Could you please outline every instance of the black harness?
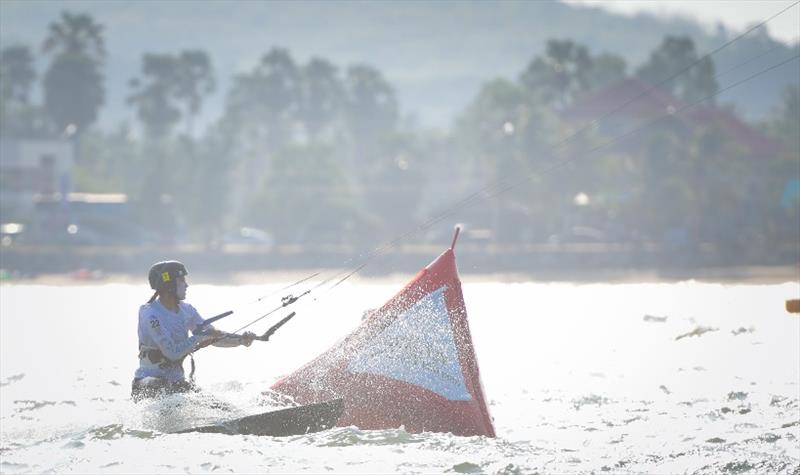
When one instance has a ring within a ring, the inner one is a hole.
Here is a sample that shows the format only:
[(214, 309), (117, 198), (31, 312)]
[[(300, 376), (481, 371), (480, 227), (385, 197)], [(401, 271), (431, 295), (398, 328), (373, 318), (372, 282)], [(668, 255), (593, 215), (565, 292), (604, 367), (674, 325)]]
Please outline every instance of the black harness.
[(182, 361), (184, 360), (176, 361), (170, 360), (164, 356), (162, 352), (158, 349), (146, 349), (140, 344), (139, 359), (147, 358), (152, 364), (157, 364), (162, 369), (178, 367), (182, 366)]
[[(185, 357), (178, 361), (167, 359), (159, 349), (146, 349), (140, 344), (140, 349), (138, 357), (141, 359), (146, 358), (153, 364), (157, 364), (160, 369), (164, 369), (182, 367)], [(192, 382), (194, 379), (194, 374), (196, 368), (192, 353), (189, 354), (191, 365), (191, 369), (189, 377)]]

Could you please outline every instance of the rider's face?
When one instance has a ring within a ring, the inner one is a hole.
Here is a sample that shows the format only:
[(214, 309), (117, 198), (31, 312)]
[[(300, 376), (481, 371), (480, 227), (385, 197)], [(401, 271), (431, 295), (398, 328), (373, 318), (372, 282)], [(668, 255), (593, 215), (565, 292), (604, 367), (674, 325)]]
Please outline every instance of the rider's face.
[(185, 276), (181, 276), (176, 279), (176, 297), (178, 301), (183, 301), (186, 297), (186, 293), (188, 286)]

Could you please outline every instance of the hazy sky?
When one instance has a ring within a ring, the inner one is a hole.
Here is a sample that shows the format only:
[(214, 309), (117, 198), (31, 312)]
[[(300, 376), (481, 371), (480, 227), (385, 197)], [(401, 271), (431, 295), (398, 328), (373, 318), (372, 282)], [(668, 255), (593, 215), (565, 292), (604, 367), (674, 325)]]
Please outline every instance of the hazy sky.
[(642, 12), (668, 16), (680, 16), (692, 18), (713, 28), (720, 22), (730, 30), (739, 32), (754, 24), (758, 23), (792, 5), (790, 9), (767, 24), (770, 34), (777, 39), (792, 43), (796, 42), (800, 33), (800, 7), (795, 0), (693, 0), (689, 1), (679, 0), (564, 0), (568, 3), (592, 5), (616, 12), (631, 15)]
[[(174, 52), (182, 49), (199, 48), (209, 52), (218, 73), (218, 91), (204, 104), (204, 114), (197, 124), (204, 124), (221, 114), (229, 79), (237, 72), (249, 71), (265, 51), (272, 46), (288, 47), (296, 61), (304, 62), (314, 56), (324, 57), (343, 69), (347, 65), (364, 63), (376, 66), (396, 89), (403, 114), (425, 126), (447, 129), (474, 97), (483, 82), (495, 77), (515, 78), (549, 38), (570, 38), (592, 46), (593, 51), (625, 52), (631, 70), (645, 58), (671, 28), (697, 35), (694, 23), (706, 24), (711, 31), (721, 21), (730, 32), (740, 32), (788, 7), (793, 6), (767, 25), (772, 37), (788, 43), (799, 36), (800, 9), (795, 0), (603, 0), (565, 0), (571, 3), (605, 9), (614, 15), (650, 14), (681, 15), (693, 21), (659, 26), (659, 21), (642, 20), (665, 33), (651, 34), (629, 22), (597, 15), (597, 21), (630, 26), (626, 33), (577, 25), (593, 25), (594, 11), (566, 8), (551, 8), (556, 0), (474, 1), (302, 1), (269, 2), (265, 0), (218, 1), (158, 0), (0, 0), (0, 39), (4, 44), (40, 45), (48, 27), (64, 9), (88, 13), (104, 25), (108, 57), (104, 70), (108, 87), (106, 103), (100, 123), (135, 122), (135, 112), (126, 103), (129, 79), (139, 76), (144, 52)], [(757, 87), (759, 100), (742, 99), (753, 94), (745, 87), (737, 90), (739, 100), (748, 102), (740, 107), (756, 118), (771, 110), (779, 96), (776, 88), (767, 98)], [(561, 14), (560, 21), (571, 30), (536, 23), (547, 19), (535, 15), (547, 12)], [(707, 51), (719, 45), (720, 39), (710, 42), (706, 37), (698, 50)], [(48, 59), (39, 54), (39, 73), (43, 75)], [(635, 45), (619, 38), (639, 34)]]

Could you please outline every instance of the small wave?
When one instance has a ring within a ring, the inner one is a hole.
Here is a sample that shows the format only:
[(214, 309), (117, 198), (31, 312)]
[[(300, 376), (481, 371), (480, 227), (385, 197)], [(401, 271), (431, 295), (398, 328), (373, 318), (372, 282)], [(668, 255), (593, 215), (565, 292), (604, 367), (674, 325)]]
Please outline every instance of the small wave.
[(90, 399), (92, 400), (90, 401), (103, 402), (108, 402), (110, 403), (115, 402), (116, 399), (114, 398), (94, 397)]
[(748, 422), (743, 422), (745, 423), (734, 424), (734, 429), (738, 431), (746, 430), (758, 428), (759, 426), (755, 424)]
[(796, 460), (783, 456), (764, 460), (751, 459), (743, 460), (734, 460), (723, 464), (721, 463), (714, 467), (716, 473), (741, 474), (764, 474), (768, 473), (781, 474), (794, 474), (798, 473)]
[(698, 417), (705, 417), (713, 421), (723, 420), (726, 419), (726, 416), (735, 416), (736, 414), (743, 415), (750, 413), (752, 410), (749, 406), (743, 405), (737, 409), (733, 409), (729, 407), (724, 406), (719, 409), (713, 410), (701, 415), (698, 415)]
[(786, 397), (780, 396), (773, 396), (770, 402), (770, 407), (777, 407), (782, 409), (791, 411), (796, 413), (800, 406), (800, 399), (795, 398), (791, 399)]
[(0, 381), (0, 387), (6, 386), (14, 382), (16, 382), (24, 378), (26, 374), (22, 373), (21, 373), (14, 375), (10, 376), (3, 381)]
[(316, 445), (323, 447), (344, 447), (358, 445), (395, 445), (416, 444), (425, 442), (430, 435), (429, 433), (414, 434), (407, 432), (403, 429), (367, 430), (362, 430), (350, 425), (350, 427), (332, 429), (320, 434), (315, 437), (318, 441)]
[(772, 395), (770, 403), (770, 406), (780, 406), (784, 401), (788, 399), (784, 396), (776, 395)]
[(739, 391), (740, 392), (730, 392), (728, 395), (728, 400), (731, 401), (737, 400), (742, 401), (746, 399), (748, 395), (748, 393)]
[(598, 395), (590, 394), (592, 395), (585, 396), (579, 399), (573, 400), (572, 403), (573, 406), (576, 411), (587, 405), (593, 405), (600, 406), (609, 404), (611, 401), (604, 397)]
[(65, 405), (76, 406), (75, 401), (68, 400), (62, 401), (54, 401), (44, 400), (40, 401), (34, 400), (16, 400), (12, 402), (16, 405), (23, 406), (17, 408), (15, 412), (23, 412), (32, 411), (40, 409), (44, 407), (58, 405)]
[[(744, 474), (797, 474), (797, 460), (787, 454), (778, 455), (763, 458), (762, 454), (751, 453), (744, 456), (740, 455), (734, 458), (722, 457), (722, 459), (695, 469), (692, 473), (699, 474), (718, 474), (722, 473), (735, 475)], [(720, 458), (721, 451), (712, 448), (713, 452), (708, 452), (704, 450), (691, 452), (683, 455), (691, 455), (706, 458), (713, 453), (715, 458)], [(726, 447), (726, 450), (736, 450), (734, 443), (732, 447)]]
[(619, 438), (610, 440), (609, 443), (610, 444), (614, 445), (617, 444), (622, 443), (628, 435), (629, 434), (621, 434)]
[(158, 433), (151, 431), (125, 428), (122, 424), (112, 424), (95, 428), (88, 431), (90, 438), (94, 440), (110, 440), (119, 439), (125, 437), (132, 437), (142, 439), (150, 439), (158, 437)]
[(663, 323), (667, 321), (668, 317), (664, 316), (663, 316), (644, 315), (643, 320), (644, 321), (646, 322)]
[(0, 455), (1, 455), (6, 452), (10, 452), (19, 448), (24, 447), (24, 445), (16, 442), (8, 442), (7, 445), (0, 446)]
[(501, 468), (494, 473), (497, 475), (522, 475), (524, 470), (520, 467), (512, 463), (509, 463)]
[(425, 436), (421, 434), (411, 434), (402, 429), (380, 430), (361, 430), (352, 426), (350, 427), (340, 428), (327, 431), (322, 435), (316, 436), (319, 441), (316, 445), (324, 447), (337, 447), (366, 445), (370, 446), (392, 445), (413, 444), (425, 441)]
[(21, 471), (29, 468), (29, 465), (21, 463), (17, 463), (11, 462), (4, 461), (0, 462), (0, 466), (4, 470), (0, 470), (0, 472), (5, 473), (9, 473), (6, 471)]
[(729, 414), (738, 412), (738, 413), (743, 415), (751, 412), (751, 408), (748, 406), (740, 406), (739, 410), (732, 409), (726, 406), (724, 407), (720, 408), (719, 413), (724, 414)]
[(469, 462), (464, 462), (455, 465), (447, 472), (451, 472), (470, 474), (474, 474), (483, 473), (483, 469), (480, 465)]
[(727, 463), (726, 465), (722, 467), (722, 471), (726, 473), (737, 474), (748, 473), (752, 472), (756, 468), (746, 460), (744, 461), (735, 461)]
[(623, 420), (623, 422), (626, 426), (627, 425), (633, 422), (646, 419), (641, 416), (635, 416), (635, 417)]
[(684, 338), (697, 336), (698, 337), (710, 332), (715, 332), (719, 330), (718, 328), (707, 327), (703, 326), (697, 326), (696, 328), (689, 332), (676, 336), (675, 339), (676, 341)]
[(774, 443), (781, 439), (781, 436), (770, 432), (760, 435), (759, 440), (766, 443)]

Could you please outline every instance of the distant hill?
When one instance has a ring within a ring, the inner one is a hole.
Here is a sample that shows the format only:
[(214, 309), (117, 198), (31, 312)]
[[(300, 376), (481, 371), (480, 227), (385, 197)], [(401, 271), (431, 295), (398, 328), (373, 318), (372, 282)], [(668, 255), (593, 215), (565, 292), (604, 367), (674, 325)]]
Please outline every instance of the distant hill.
[[(174, 52), (190, 48), (204, 49), (212, 56), (219, 81), (218, 94), (205, 108), (205, 120), (218, 117), (231, 74), (250, 69), (264, 52), (276, 45), (289, 49), (297, 61), (304, 62), (314, 55), (324, 57), (343, 67), (353, 63), (368, 63), (380, 69), (397, 90), (403, 112), (423, 125), (445, 128), (475, 95), (482, 82), (498, 77), (516, 78), (534, 55), (539, 54), (548, 38), (570, 38), (589, 46), (593, 52), (610, 51), (624, 56), (633, 70), (667, 34), (689, 34), (703, 52), (710, 51), (733, 36), (722, 28), (710, 33), (697, 23), (678, 19), (664, 20), (645, 15), (631, 18), (592, 8), (542, 1), (499, 2), (453, 1), (391, 1), (205, 2), (183, 1), (74, 1), (66, 2), (2, 0), (0, 4), (0, 42), (3, 47), (19, 42), (39, 48), (51, 21), (55, 21), (62, 9), (88, 13), (105, 26), (108, 56), (106, 71), (108, 95), (100, 124), (109, 127), (133, 116), (124, 104), (128, 80), (138, 73), (143, 52)], [(720, 102), (731, 102), (747, 118), (760, 118), (777, 105), (784, 85), (798, 81), (797, 63), (791, 63), (720, 97)], [(751, 35), (713, 57), (721, 73), (767, 50), (768, 55), (734, 70), (719, 80), (723, 86), (790, 56), (793, 49), (762, 33)]]

